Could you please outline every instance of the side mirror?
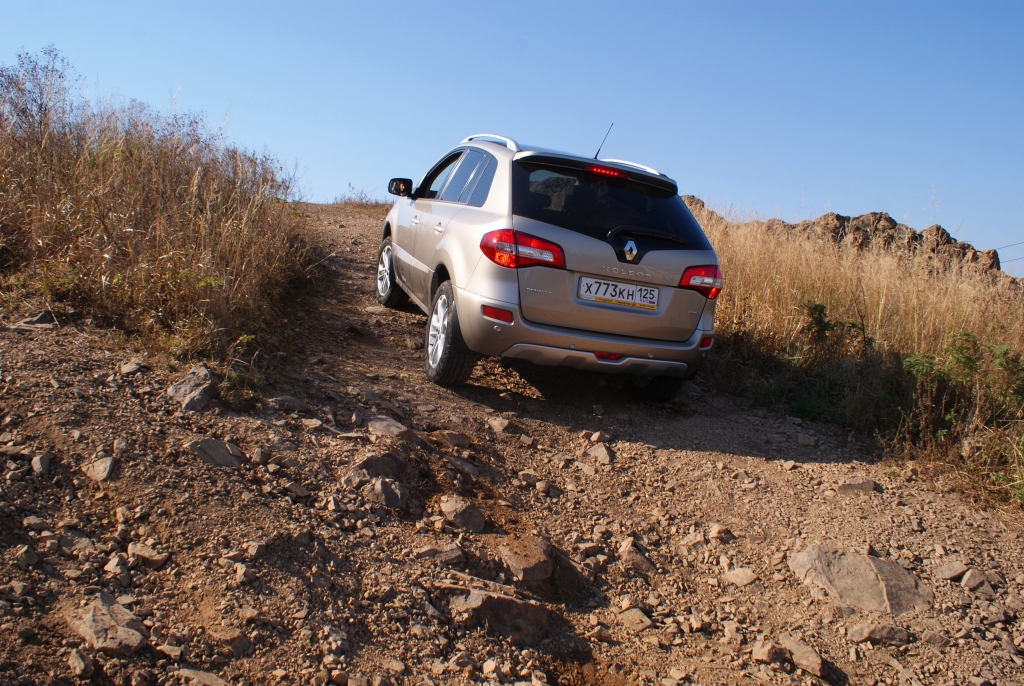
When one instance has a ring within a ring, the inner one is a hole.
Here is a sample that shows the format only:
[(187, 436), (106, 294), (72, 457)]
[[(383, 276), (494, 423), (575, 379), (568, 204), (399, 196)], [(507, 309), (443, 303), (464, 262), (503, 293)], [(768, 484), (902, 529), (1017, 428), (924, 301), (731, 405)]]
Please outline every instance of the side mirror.
[(412, 194), (413, 186), (411, 179), (405, 178), (394, 178), (390, 180), (388, 187), (388, 193), (401, 197), (407, 197)]

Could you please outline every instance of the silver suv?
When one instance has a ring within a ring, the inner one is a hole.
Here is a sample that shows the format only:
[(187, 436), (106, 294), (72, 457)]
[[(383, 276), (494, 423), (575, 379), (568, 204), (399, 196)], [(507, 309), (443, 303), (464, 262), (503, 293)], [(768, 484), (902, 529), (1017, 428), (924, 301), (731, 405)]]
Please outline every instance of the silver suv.
[(468, 137), (441, 158), (417, 185), (405, 177), (390, 180), (389, 193), (400, 196), (386, 218), (378, 255), (377, 294), (380, 304), (394, 308), (409, 298), (429, 316), (424, 347), (427, 378), (443, 386), (466, 382), (480, 356), (499, 356), (604, 373), (627, 374), (647, 399), (667, 402), (696, 373), (713, 340), (715, 300), (723, 285), (717, 257), (701, 228), (679, 196), (676, 182), (652, 168), (620, 160), (587, 158), (529, 146), (501, 136), (482, 134)]

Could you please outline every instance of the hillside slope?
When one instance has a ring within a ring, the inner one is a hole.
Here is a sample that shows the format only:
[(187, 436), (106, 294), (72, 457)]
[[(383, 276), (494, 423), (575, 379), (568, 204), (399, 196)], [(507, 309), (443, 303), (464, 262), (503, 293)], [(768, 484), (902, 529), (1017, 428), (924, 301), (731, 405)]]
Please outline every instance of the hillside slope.
[[(3, 582), (0, 683), (48, 684), (81, 682), (125, 684), (522, 683), (602, 684), (755, 683), (1019, 683), (1023, 637), (1024, 547), (1018, 518), (976, 508), (939, 482), (921, 482), (912, 467), (894, 468), (854, 435), (766, 410), (697, 382), (670, 406), (630, 401), (617, 381), (575, 372), (481, 363), (466, 388), (446, 389), (427, 384), (422, 371), (423, 313), (377, 308), (372, 283), (380, 220), (352, 208), (308, 206), (303, 211), (325, 258), (312, 291), (293, 303), (284, 335), (297, 342), (293, 351), (254, 365), (267, 382), (256, 408), (187, 410), (166, 392), (186, 374), (128, 350), (120, 333), (80, 321), (22, 320), (40, 305), (9, 314), (1, 331), (3, 444), (0, 547)], [(813, 566), (820, 545), (844, 554), (836, 570)], [(843, 576), (842, 565), (884, 573)]]

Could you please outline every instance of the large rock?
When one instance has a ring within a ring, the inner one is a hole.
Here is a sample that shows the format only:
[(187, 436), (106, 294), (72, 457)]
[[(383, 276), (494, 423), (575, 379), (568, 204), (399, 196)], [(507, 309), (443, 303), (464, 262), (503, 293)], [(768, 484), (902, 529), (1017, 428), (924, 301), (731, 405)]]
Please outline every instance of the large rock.
[(189, 443), (186, 447), (208, 464), (216, 466), (237, 467), (244, 463), (244, 455), (236, 445), (208, 437), (203, 439)]
[(35, 474), (44, 476), (49, 473), (51, 459), (52, 455), (49, 453), (36, 453), (31, 460), (31, 468)]
[(542, 580), (550, 577), (553, 571), (553, 563), (551, 557), (551, 547), (549, 542), (539, 537), (533, 537), (522, 540), (511, 540), (499, 547), (499, 553), (503, 561), (512, 573), (516, 580), (529, 582)]
[(501, 417), (492, 417), (487, 420), (487, 423), (494, 432), (500, 434), (509, 426), (509, 420)]
[(545, 638), (550, 628), (551, 620), (549, 611), (539, 603), (521, 600), (498, 594), (475, 589), (465, 596), (456, 596), (450, 602), (450, 608), (457, 613), (466, 613), (485, 623), (491, 631), (504, 637), (516, 646), (535, 645)]
[(391, 479), (378, 477), (363, 487), (362, 494), (366, 501), (382, 505), (387, 508), (401, 508), (405, 506), (408, 500), (409, 490), (401, 483)]
[(450, 431), (440, 430), (432, 433), (431, 437), (437, 441), (445, 444), (452, 448), (469, 448), (472, 444), (472, 439), (465, 434)]
[(230, 683), (211, 673), (203, 671), (190, 669), (182, 669), (173, 674), (191, 686), (231, 686)]
[(823, 662), (819, 653), (807, 643), (787, 634), (780, 635), (780, 642), (784, 648), (790, 652), (792, 662), (797, 667), (815, 676), (821, 677), (823, 674)]
[(377, 416), (367, 419), (367, 429), (371, 435), (382, 436), (398, 437), (407, 435), (409, 430), (406, 426), (389, 417), (383, 416)]
[(167, 395), (180, 402), (184, 411), (203, 411), (216, 396), (218, 379), (201, 363), (192, 367), (187, 375), (167, 389)]
[(231, 651), (233, 657), (237, 659), (243, 657), (251, 647), (251, 643), (247, 636), (235, 628), (221, 625), (213, 625), (205, 627), (207, 635), (219, 642)]
[(42, 531), (48, 528), (47, 522), (39, 517), (33, 516), (29, 516), (23, 519), (22, 524), (26, 528), (35, 531)]
[(101, 482), (108, 480), (112, 475), (116, 465), (116, 459), (108, 456), (94, 460), (82, 466), (81, 471), (88, 477), (94, 481)]
[(597, 443), (587, 451), (587, 454), (594, 458), (600, 465), (610, 465), (614, 460), (614, 452), (608, 447), (606, 443)]
[(440, 505), (443, 516), (450, 522), (456, 526), (476, 534), (484, 529), (486, 523), (485, 516), (478, 507), (458, 497), (448, 497)]
[(963, 575), (968, 571), (968, 567), (960, 561), (954, 561), (941, 566), (933, 570), (932, 574), (935, 578), (950, 581), (954, 580)]
[(751, 658), (754, 662), (763, 663), (780, 663), (790, 659), (790, 655), (788, 650), (768, 639), (764, 638), (759, 638), (755, 643), (752, 649)]
[(739, 587), (744, 587), (754, 582), (757, 578), (756, 574), (751, 569), (743, 567), (731, 570), (727, 572), (723, 575), (723, 580), (728, 584), (733, 584)]
[(890, 625), (868, 624), (859, 624), (850, 629), (848, 636), (849, 640), (855, 643), (870, 641), (875, 644), (881, 644), (897, 646), (905, 645), (911, 642), (911, 636), (906, 630), (900, 627)]
[(94, 662), (90, 657), (82, 653), (78, 649), (73, 649), (68, 655), (67, 660), (67, 664), (73, 676), (80, 678), (88, 677), (94, 670)]
[(631, 608), (621, 613), (617, 616), (617, 620), (624, 628), (633, 633), (639, 633), (653, 626), (653, 623), (641, 609), (637, 608)]
[(130, 656), (146, 643), (146, 629), (137, 617), (121, 605), (109, 594), (101, 592), (98, 598), (77, 614), (68, 619), (71, 628), (89, 643), (94, 650), (114, 655)]
[(881, 490), (877, 483), (865, 476), (852, 476), (837, 486), (837, 490), (842, 493), (857, 492), (865, 492), (869, 493)]
[(630, 536), (620, 547), (618, 551), (618, 556), (624, 567), (646, 577), (652, 574), (656, 571), (655, 567), (650, 561), (641, 551), (637, 549), (633, 543), (634, 539)]
[(404, 468), (402, 461), (391, 453), (385, 453), (378, 456), (369, 456), (354, 466), (349, 474), (343, 479), (343, 483), (350, 488), (360, 488), (378, 477), (384, 477), (395, 480), (402, 472)]
[(169, 554), (165, 553), (161, 553), (146, 545), (134, 542), (128, 544), (128, 555), (142, 560), (147, 567), (154, 569), (159, 569), (169, 558)]
[(298, 399), (291, 396), (280, 396), (278, 397), (270, 398), (267, 403), (270, 408), (280, 411), (298, 411), (302, 410), (304, 406), (301, 400)]
[(830, 597), (844, 604), (869, 612), (885, 612), (897, 614), (913, 610), (924, 611), (931, 606), (934, 596), (931, 590), (897, 563), (865, 555), (841, 552), (821, 545), (810, 547), (789, 557), (789, 567), (804, 584), (817, 586), (827, 592)]

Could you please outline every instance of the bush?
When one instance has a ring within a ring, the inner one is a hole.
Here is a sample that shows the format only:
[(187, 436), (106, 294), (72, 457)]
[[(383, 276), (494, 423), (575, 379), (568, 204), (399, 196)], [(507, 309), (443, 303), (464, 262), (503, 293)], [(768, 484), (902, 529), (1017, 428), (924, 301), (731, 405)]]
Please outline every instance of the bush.
[(228, 145), (208, 130), (200, 117), (189, 115), (164, 116), (137, 102), (96, 107), (77, 95), (74, 71), (54, 48), (37, 55), (19, 54), (17, 65), (0, 68), (0, 266), (6, 282), (36, 289), (54, 303), (64, 302), (113, 318), (129, 329), (164, 338), (177, 352), (216, 352), (264, 332), (285, 286), (301, 270), (308, 249), (298, 237), (300, 218), (290, 207), (292, 186), (277, 160)]
[(912, 255), (873, 246), (865, 249), (774, 228), (771, 222), (729, 220), (695, 203), (692, 208), (718, 253), (727, 282), (718, 303), (716, 346), (710, 371), (731, 391), (752, 394), (764, 402), (784, 405), (797, 415), (837, 423), (877, 435), (893, 450), (968, 477), (987, 492), (1024, 501), (1024, 363), (1024, 292), (1019, 281), (999, 272), (985, 272), (969, 264), (946, 262), (922, 251)]

